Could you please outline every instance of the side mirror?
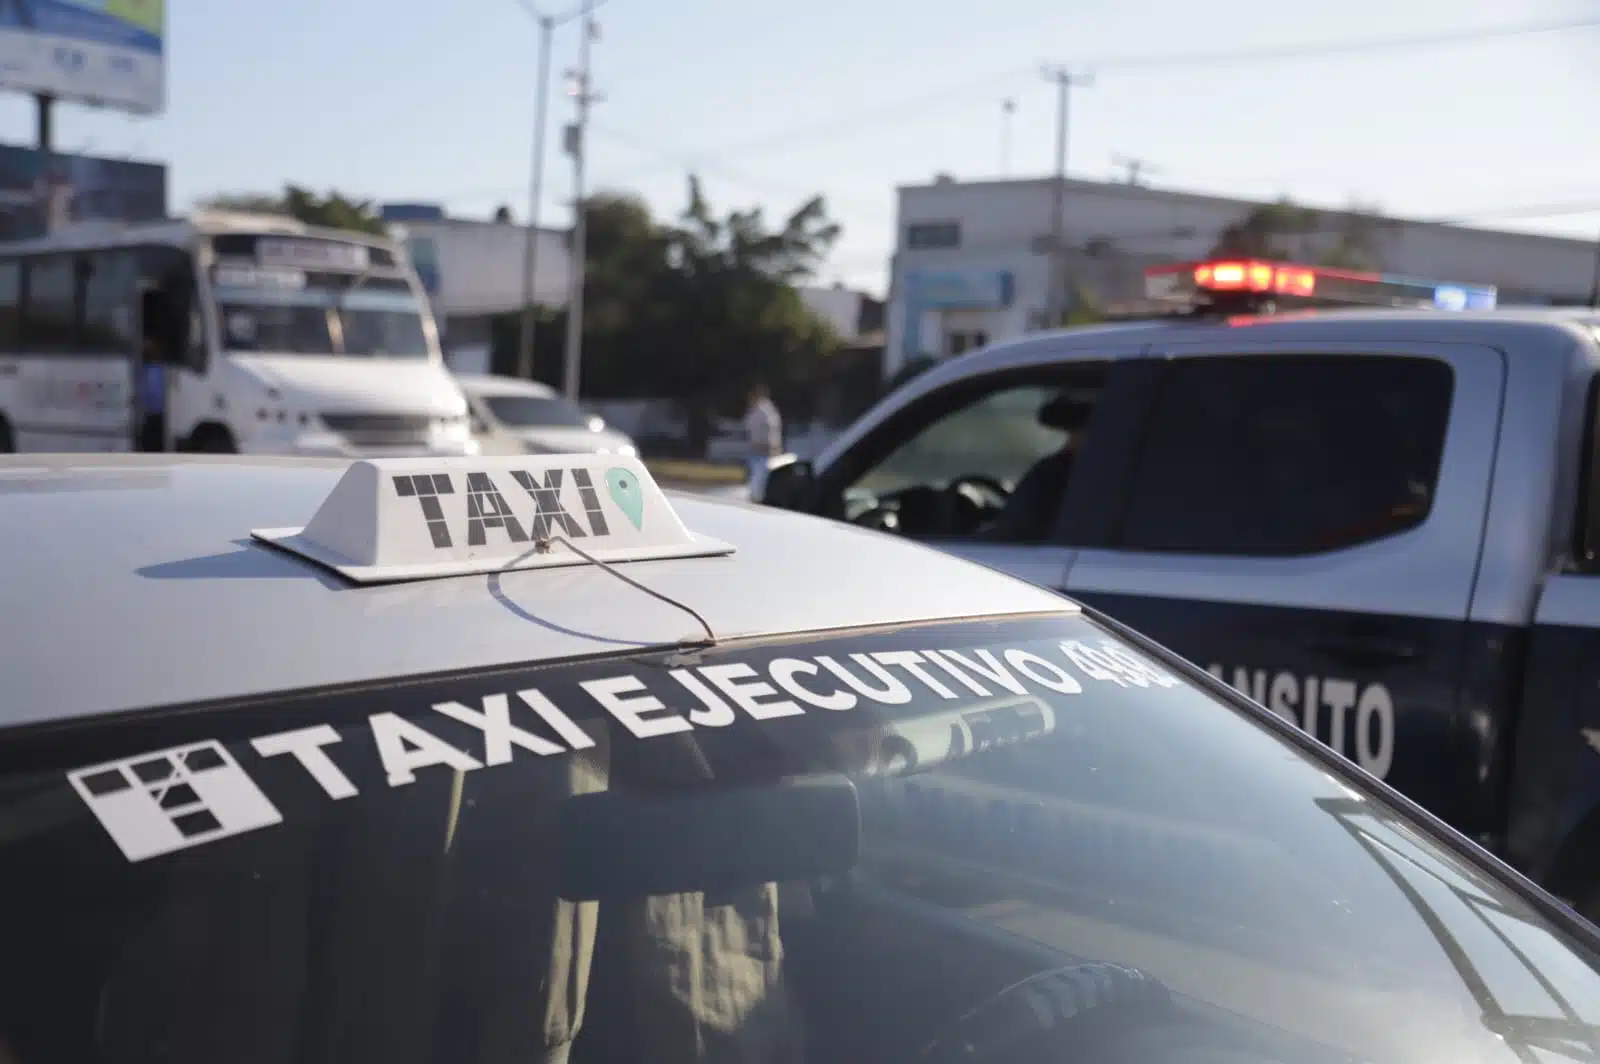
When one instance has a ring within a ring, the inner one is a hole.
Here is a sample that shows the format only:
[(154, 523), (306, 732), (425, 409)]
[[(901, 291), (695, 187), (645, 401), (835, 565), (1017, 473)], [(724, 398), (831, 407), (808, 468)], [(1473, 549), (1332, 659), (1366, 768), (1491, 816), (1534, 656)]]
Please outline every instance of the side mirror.
[(811, 462), (799, 459), (792, 455), (784, 455), (769, 462), (765, 479), (759, 499), (761, 503), (778, 508), (803, 511), (809, 509), (811, 490), (814, 483), (814, 470)]
[(628, 899), (679, 893), (718, 893), (770, 883), (840, 876), (853, 869), (859, 857), (862, 822), (856, 785), (841, 774), (757, 786), (662, 793), (607, 791), (574, 796), (562, 803), (559, 815), (558, 875), (561, 897), (575, 901)]

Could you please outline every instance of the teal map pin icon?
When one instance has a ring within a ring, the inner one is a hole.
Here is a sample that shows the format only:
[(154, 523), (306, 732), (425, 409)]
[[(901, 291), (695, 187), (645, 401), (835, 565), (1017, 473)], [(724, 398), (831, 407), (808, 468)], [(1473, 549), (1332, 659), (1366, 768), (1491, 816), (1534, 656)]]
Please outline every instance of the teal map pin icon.
[(612, 468), (605, 473), (605, 480), (610, 498), (637, 529), (642, 530), (643, 507), (644, 501), (642, 491), (637, 477), (633, 471), (623, 468)]

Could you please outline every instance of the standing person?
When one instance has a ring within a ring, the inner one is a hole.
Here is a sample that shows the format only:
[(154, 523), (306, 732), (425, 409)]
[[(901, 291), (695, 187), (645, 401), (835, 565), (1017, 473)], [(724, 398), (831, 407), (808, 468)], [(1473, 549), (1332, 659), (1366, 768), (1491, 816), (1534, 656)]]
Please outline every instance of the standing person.
[(147, 452), (160, 452), (165, 450), (164, 420), (166, 400), (166, 386), (165, 367), (156, 358), (156, 343), (150, 332), (146, 331), (142, 343), (140, 371), (141, 403), (143, 418), (140, 435), (140, 450)]
[(781, 417), (764, 384), (757, 382), (750, 387), (747, 398), (747, 406), (743, 424), (749, 448), (747, 460), (747, 483), (752, 500), (759, 501), (768, 468), (768, 459), (781, 455), (783, 445), (782, 422)]

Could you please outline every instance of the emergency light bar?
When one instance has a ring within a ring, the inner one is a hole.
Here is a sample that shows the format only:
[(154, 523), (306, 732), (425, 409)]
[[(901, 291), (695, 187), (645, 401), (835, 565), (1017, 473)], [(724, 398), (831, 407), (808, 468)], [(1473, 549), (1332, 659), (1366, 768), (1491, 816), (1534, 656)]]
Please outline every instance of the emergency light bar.
[(1450, 310), (1493, 309), (1497, 300), (1497, 288), (1416, 279), (1370, 272), (1354, 271), (1256, 259), (1229, 259), (1151, 266), (1145, 272), (1146, 296), (1152, 300), (1190, 305), (1259, 308), (1264, 303), (1303, 306), (1359, 305)]

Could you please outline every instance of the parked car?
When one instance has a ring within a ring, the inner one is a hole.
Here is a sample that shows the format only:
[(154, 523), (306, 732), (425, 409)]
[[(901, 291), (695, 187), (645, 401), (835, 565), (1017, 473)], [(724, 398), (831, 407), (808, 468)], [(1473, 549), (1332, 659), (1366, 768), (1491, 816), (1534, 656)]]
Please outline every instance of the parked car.
[(523, 379), (502, 376), (461, 374), (456, 377), (468, 400), (472, 430), (484, 455), (510, 455), (532, 453), (611, 453), (632, 456), (638, 452), (631, 438), (607, 425), (604, 419), (583, 409), (547, 386)]

